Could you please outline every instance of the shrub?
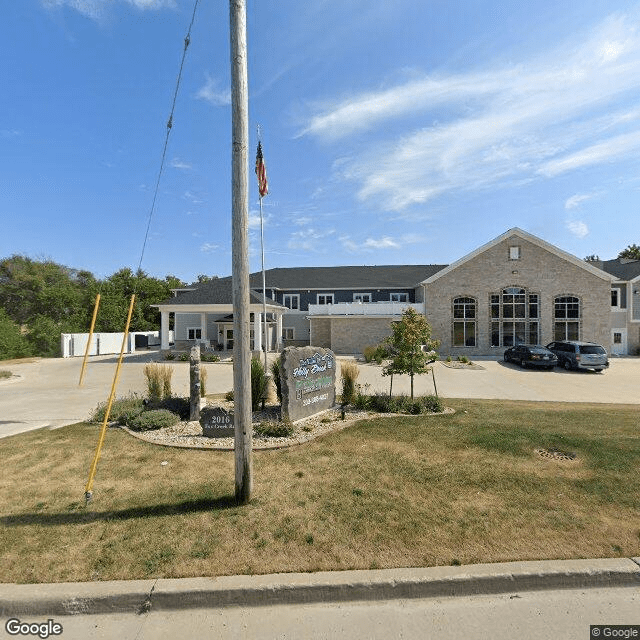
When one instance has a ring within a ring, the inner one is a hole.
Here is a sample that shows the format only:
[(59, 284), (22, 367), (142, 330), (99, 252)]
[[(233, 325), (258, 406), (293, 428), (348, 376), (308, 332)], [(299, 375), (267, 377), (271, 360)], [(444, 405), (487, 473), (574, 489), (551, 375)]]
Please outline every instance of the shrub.
[(0, 379), (7, 379), (11, 377), (12, 375), (13, 374), (9, 371), (5, 370), (0, 370)]
[(357, 364), (352, 361), (348, 361), (341, 364), (342, 392), (342, 404), (353, 404), (356, 396), (356, 380), (359, 375), (359, 369)]
[(458, 357), (458, 361), (464, 364), (470, 364), (470, 361), (468, 357), (463, 355), (459, 356)]
[(189, 361), (190, 357), (188, 353), (184, 353), (184, 352), (179, 354), (178, 359), (183, 362)]
[(220, 361), (220, 357), (218, 355), (205, 353), (201, 355), (201, 361), (206, 362), (218, 362)]
[(137, 416), (132, 418), (126, 425), (134, 431), (139, 431), (139, 432), (159, 429), (172, 426), (178, 423), (180, 420), (179, 416), (165, 409), (159, 409), (146, 411)]
[(275, 385), (277, 398), (279, 403), (282, 404), (282, 388), (280, 375), (281, 369), (281, 358), (279, 357), (272, 362), (271, 367), (271, 371), (273, 380)]
[(203, 398), (206, 396), (206, 385), (208, 373), (207, 369), (206, 369), (202, 367), (200, 370), (200, 397)]
[(258, 358), (252, 358), (251, 365), (251, 402), (252, 410), (256, 411), (260, 409), (261, 402), (267, 391), (267, 383), (268, 381), (264, 367)]
[[(133, 394), (126, 398), (115, 399), (112, 404), (109, 419), (122, 424), (127, 424), (130, 419), (141, 414), (144, 410), (144, 400)], [(98, 405), (90, 417), (90, 421), (102, 423), (104, 419), (108, 402), (103, 402)]]
[(232, 390), (230, 391), (228, 391), (225, 395), (225, 399), (228, 401), (233, 402), (234, 398), (234, 391)]
[(428, 395), (420, 398), (420, 401), (424, 407), (425, 411), (431, 413), (440, 413), (444, 411), (444, 406), (441, 399), (439, 397), (432, 395)]
[(292, 424), (288, 422), (275, 422), (267, 421), (255, 426), (253, 430), (257, 436), (268, 437), (290, 437), (294, 432), (294, 428)]
[(175, 359), (175, 354), (172, 352), (168, 352), (164, 354), (164, 358), (165, 360), (169, 360), (171, 361)]
[(370, 408), (371, 404), (371, 398), (369, 395), (363, 394), (361, 389), (358, 385), (358, 389), (353, 403), (354, 407), (360, 410), (366, 410)]
[(364, 348), (363, 353), (366, 362), (369, 363), (374, 359), (377, 349), (377, 347), (372, 346), (368, 346)]
[(186, 397), (168, 397), (160, 401), (152, 402), (146, 404), (147, 410), (154, 410), (165, 409), (177, 415), (182, 420), (187, 420), (190, 415), (190, 399)]

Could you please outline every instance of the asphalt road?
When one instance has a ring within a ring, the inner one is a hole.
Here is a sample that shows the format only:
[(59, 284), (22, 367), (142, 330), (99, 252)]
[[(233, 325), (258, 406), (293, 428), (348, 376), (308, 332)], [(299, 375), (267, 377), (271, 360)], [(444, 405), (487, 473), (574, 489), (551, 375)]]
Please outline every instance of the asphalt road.
[[(640, 358), (620, 358), (612, 360), (610, 368), (602, 373), (580, 371), (568, 372), (558, 368), (551, 372), (526, 369), (494, 360), (478, 360), (473, 368), (461, 369), (448, 366), (443, 362), (436, 363), (434, 369), (437, 391), (444, 398), (472, 398), (640, 404)], [(0, 362), (0, 370), (10, 370), (14, 377), (0, 383), (0, 438), (33, 429), (47, 427), (53, 428), (85, 420), (98, 403), (108, 400), (116, 370), (117, 356), (95, 356), (88, 361), (83, 387), (78, 387), (82, 358), (41, 359), (29, 362)], [(143, 371), (145, 364), (159, 359), (156, 350), (125, 355), (116, 395), (120, 397), (133, 393), (145, 394), (146, 385)], [(225, 393), (233, 388), (232, 362), (202, 363), (208, 371), (207, 393)], [(358, 381), (369, 392), (388, 392), (391, 379), (381, 375), (381, 368), (374, 364), (360, 363), (360, 375)], [(172, 385), (174, 394), (188, 395), (189, 363), (173, 361), (165, 362), (174, 368)], [(415, 377), (414, 393), (418, 395), (434, 393), (434, 381), (431, 373)], [(395, 394), (411, 392), (409, 376), (393, 376), (393, 390)]]

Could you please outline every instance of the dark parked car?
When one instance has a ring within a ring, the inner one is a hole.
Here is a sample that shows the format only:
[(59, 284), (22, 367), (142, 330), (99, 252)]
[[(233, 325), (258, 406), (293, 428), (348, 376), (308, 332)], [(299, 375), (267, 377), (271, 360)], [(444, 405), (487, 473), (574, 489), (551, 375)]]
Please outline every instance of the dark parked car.
[(547, 348), (554, 352), (558, 358), (558, 364), (568, 370), (575, 369), (591, 369), (596, 371), (600, 371), (609, 366), (609, 361), (605, 348), (597, 343), (576, 341), (557, 341), (549, 344)]
[(518, 364), (523, 368), (529, 366), (542, 367), (551, 370), (555, 367), (558, 362), (556, 355), (544, 346), (536, 345), (521, 344), (516, 346), (508, 348), (504, 353), (504, 360), (507, 362), (514, 362)]

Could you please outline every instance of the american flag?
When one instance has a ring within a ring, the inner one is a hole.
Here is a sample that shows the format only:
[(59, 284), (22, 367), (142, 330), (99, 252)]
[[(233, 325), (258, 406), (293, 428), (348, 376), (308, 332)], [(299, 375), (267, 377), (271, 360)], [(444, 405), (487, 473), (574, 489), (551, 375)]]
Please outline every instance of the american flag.
[(255, 171), (258, 179), (259, 193), (261, 198), (262, 197), (268, 194), (268, 184), (265, 164), (262, 151), (261, 142), (258, 142)]

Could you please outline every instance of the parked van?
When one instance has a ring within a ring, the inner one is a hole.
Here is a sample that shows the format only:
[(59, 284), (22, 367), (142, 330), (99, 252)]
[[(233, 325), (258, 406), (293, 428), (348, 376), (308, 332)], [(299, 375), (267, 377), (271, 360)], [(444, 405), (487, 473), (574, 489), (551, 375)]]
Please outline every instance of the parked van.
[(558, 341), (547, 344), (547, 348), (558, 356), (558, 366), (564, 366), (565, 370), (578, 369), (588, 369), (600, 371), (609, 366), (609, 361), (605, 348), (597, 343), (576, 341)]

